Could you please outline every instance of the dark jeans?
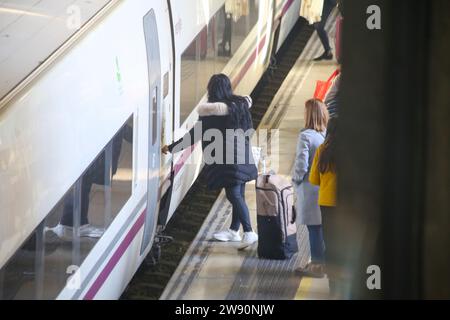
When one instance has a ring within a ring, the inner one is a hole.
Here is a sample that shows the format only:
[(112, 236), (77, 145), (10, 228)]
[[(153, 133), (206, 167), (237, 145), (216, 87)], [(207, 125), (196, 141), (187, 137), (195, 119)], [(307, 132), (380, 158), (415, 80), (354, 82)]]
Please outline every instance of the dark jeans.
[(244, 232), (248, 232), (252, 231), (250, 220), (249, 211), (247, 205), (245, 201), (245, 184), (240, 184), (242, 185), (238, 185), (226, 188), (226, 196), (232, 205), (232, 220), (231, 224), (230, 229), (234, 231), (238, 231), (242, 223)]
[(323, 235), (323, 230), (322, 225), (307, 225), (308, 230), (310, 247), (311, 257), (311, 262), (314, 263), (321, 264), (325, 263), (325, 245)]
[(320, 22), (314, 23), (314, 27), (316, 30), (324, 48), (326, 52), (327, 51), (331, 50), (329, 39), (328, 35), (325, 29), (326, 23), (328, 18), (332, 11), (336, 6), (337, 3), (336, 0), (325, 0), (324, 3), (322, 14), (322, 18)]

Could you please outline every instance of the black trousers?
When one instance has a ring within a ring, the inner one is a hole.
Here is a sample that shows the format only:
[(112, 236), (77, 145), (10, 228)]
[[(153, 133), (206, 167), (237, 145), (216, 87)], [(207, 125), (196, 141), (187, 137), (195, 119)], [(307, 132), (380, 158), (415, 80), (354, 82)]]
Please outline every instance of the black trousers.
[(326, 23), (330, 14), (331, 14), (332, 10), (336, 7), (337, 1), (338, 0), (325, 0), (323, 9), (322, 13), (322, 17), (321, 21), (314, 24), (314, 27), (316, 30), (323, 46), (325, 51), (327, 51), (331, 50), (331, 48), (328, 35), (325, 29)]

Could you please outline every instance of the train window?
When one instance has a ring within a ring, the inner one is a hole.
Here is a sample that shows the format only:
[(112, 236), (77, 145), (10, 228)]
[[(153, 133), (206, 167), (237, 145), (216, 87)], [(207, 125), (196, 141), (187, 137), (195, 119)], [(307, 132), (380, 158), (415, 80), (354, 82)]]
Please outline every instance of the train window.
[(133, 117), (130, 118), (101, 152), (89, 167), (64, 196), (11, 259), (0, 271), (0, 299), (55, 299), (59, 293), (65, 287), (68, 277), (78, 268), (111, 223), (124, 206), (132, 194), (133, 161)]
[[(131, 117), (127, 123), (119, 133), (116, 138), (116, 142), (117, 144), (121, 143), (121, 148), (113, 149), (116, 150), (116, 154), (113, 154), (112, 180), (111, 187), (111, 209), (112, 219), (109, 223), (114, 219), (131, 196), (132, 192), (133, 168), (133, 151), (132, 147), (133, 143), (133, 120)], [(115, 157), (119, 157), (116, 165)]]
[(6, 266), (4, 266), (0, 272), (0, 299), (2, 300), (13, 299), (17, 297), (20, 299), (32, 299), (36, 297), (38, 289), (36, 285), (37, 281), (36, 280), (41, 272), (37, 272), (36, 263), (35, 262), (42, 252), (38, 252), (36, 243), (38, 230), (35, 230), (29, 238), (20, 249), (15, 254)]
[(222, 72), (230, 59), (240, 47), (258, 21), (258, 0), (252, 0), (247, 1), (237, 0), (229, 0), (218, 11), (204, 28), (191, 43), (183, 53), (181, 57), (181, 89), (180, 112), (180, 125), (184, 122), (201, 99), (204, 96), (209, 79), (212, 74)]

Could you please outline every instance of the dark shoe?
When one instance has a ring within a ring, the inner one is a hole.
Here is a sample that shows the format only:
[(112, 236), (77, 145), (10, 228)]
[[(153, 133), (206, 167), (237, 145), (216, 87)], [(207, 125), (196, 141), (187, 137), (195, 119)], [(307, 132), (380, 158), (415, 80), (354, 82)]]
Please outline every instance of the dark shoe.
[(325, 51), (322, 55), (312, 60), (314, 61), (331, 60), (333, 59), (333, 55), (331, 51)]
[(296, 273), (302, 276), (306, 277), (315, 278), (319, 278), (319, 279), (324, 277), (324, 266), (321, 264), (317, 264), (309, 263), (303, 268), (299, 268), (295, 270)]

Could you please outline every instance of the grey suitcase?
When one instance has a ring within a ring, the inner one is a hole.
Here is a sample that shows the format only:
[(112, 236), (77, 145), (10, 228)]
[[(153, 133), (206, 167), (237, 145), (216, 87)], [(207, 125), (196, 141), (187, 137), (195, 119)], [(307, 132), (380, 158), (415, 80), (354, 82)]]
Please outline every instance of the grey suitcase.
[(290, 259), (298, 250), (297, 240), (296, 237), (297, 229), (295, 220), (296, 216), (294, 205), (294, 191), (291, 183), (284, 178), (278, 175), (263, 174), (258, 177), (256, 183), (257, 215), (257, 226), (259, 238), (258, 243), (258, 255), (260, 258), (275, 259)]

